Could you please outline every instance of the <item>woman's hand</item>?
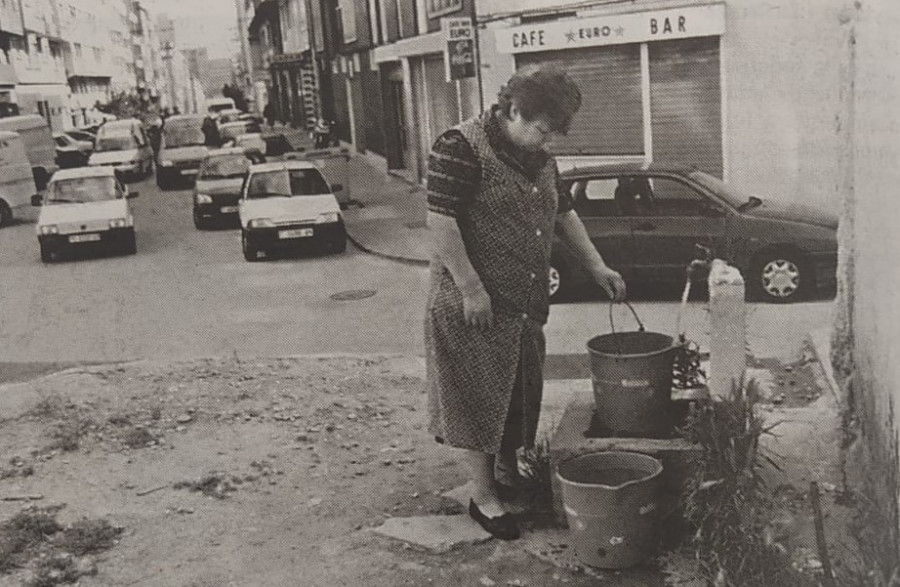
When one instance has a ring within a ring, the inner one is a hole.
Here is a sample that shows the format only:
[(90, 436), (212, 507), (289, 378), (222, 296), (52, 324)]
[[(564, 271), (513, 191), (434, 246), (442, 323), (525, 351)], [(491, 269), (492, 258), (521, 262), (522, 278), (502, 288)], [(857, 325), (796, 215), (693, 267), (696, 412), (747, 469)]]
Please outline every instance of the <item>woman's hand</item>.
[(620, 274), (616, 271), (608, 267), (604, 267), (593, 270), (592, 273), (593, 280), (604, 289), (612, 301), (619, 302), (623, 301), (626, 297), (626, 285)]
[(471, 288), (462, 289), (463, 300), (464, 318), (466, 325), (475, 327), (481, 329), (487, 329), (492, 328), (494, 324), (494, 320), (492, 310), (491, 299), (481, 283), (476, 286)]

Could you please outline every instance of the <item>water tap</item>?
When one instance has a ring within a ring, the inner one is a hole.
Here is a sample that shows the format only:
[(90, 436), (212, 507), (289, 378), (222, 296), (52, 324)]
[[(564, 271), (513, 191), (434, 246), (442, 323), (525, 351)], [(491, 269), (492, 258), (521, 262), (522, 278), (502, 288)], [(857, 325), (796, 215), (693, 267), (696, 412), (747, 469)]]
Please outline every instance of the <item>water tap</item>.
[(712, 252), (710, 248), (700, 244), (695, 244), (695, 250), (697, 251), (698, 257), (691, 261), (687, 269), (687, 275), (689, 279), (699, 270), (709, 271), (713, 258)]

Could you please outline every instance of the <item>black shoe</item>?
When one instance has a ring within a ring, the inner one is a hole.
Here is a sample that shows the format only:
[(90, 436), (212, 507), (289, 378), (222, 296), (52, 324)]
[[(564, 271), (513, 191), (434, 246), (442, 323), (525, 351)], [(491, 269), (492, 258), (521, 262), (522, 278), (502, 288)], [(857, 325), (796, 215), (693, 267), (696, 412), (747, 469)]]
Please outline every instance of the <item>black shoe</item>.
[(490, 518), (484, 515), (477, 506), (470, 498), (469, 511), (469, 515), (485, 530), (493, 536), (502, 540), (514, 540), (520, 538), (520, 532), (517, 524), (511, 513), (506, 513), (499, 517), (494, 518)]
[(495, 492), (500, 500), (506, 502), (513, 502), (520, 498), (521, 490), (517, 487), (505, 484), (495, 480), (494, 486)]

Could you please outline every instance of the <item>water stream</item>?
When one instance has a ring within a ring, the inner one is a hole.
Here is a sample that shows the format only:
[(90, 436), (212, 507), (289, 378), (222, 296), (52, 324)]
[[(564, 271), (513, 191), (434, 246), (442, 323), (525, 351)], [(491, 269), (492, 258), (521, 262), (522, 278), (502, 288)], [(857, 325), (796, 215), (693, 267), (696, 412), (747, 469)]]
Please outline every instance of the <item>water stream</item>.
[(691, 279), (689, 274), (686, 280), (676, 318), (676, 326), (674, 335), (674, 339), (677, 341), (682, 333), (681, 327), (682, 317), (684, 313), (690, 293), (691, 287)]

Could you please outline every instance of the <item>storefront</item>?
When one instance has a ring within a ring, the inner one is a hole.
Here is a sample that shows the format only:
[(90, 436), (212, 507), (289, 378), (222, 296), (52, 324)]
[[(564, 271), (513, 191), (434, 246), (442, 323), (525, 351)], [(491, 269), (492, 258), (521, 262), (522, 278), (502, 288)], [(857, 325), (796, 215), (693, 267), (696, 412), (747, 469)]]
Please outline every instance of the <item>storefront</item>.
[(723, 172), (722, 90), (720, 56), (720, 37), (725, 31), (725, 5), (716, 4), (681, 8), (554, 20), (495, 29), (496, 52), (513, 56), (515, 69), (540, 64), (566, 70), (579, 85), (583, 96), (582, 106), (568, 135), (553, 142), (551, 150), (560, 157), (561, 166), (581, 161), (625, 158), (691, 165), (721, 177)]

